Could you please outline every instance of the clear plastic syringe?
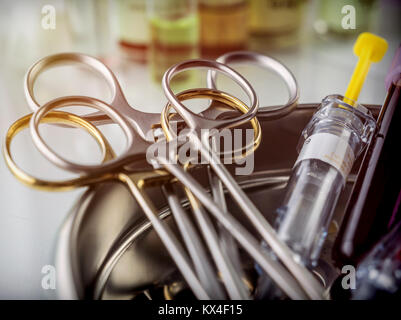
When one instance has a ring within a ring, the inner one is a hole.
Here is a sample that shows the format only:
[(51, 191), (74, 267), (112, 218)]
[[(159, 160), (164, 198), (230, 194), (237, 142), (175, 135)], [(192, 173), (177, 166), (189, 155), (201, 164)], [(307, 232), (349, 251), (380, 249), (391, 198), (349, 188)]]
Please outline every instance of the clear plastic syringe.
[(333, 95), (325, 97), (318, 109), (303, 132), (299, 146), (299, 156), (295, 163), (287, 188), (283, 204), (278, 210), (277, 229), (278, 236), (293, 249), (296, 258), (301, 263), (308, 266), (313, 266), (318, 258), (339, 196), (355, 160), (369, 141), (375, 128), (375, 121), (367, 109), (356, 102), (371, 63), (380, 61), (387, 49), (387, 44), (384, 39), (369, 33), (363, 33), (358, 38), (354, 47), (354, 53), (359, 57), (359, 61), (355, 69), (345, 96)]

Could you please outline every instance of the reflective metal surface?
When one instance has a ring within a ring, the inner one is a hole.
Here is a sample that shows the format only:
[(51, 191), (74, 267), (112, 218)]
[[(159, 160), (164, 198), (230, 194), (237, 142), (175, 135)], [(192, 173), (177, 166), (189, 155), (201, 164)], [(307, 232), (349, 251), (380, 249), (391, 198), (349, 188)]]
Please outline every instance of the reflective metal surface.
[[(61, 230), (55, 253), (59, 299), (91, 299), (95, 298), (110, 299), (131, 299), (144, 290), (169, 284), (181, 278), (163, 245), (126, 187), (119, 183), (106, 183), (85, 192), (72, 209)], [(296, 148), (300, 134), (312, 115), (317, 104), (299, 105), (295, 111), (281, 119), (270, 121), (261, 121), (263, 136), (262, 142), (255, 154), (255, 162), (254, 173), (250, 176), (236, 176), (237, 180), (250, 198), (263, 213), (270, 223), (274, 223), (277, 208), (280, 204), (291, 168), (297, 156)], [(321, 260), (315, 272), (325, 285), (329, 287), (337, 271), (332, 267), (330, 253), (331, 246), (342, 218), (343, 210), (351, 191), (353, 182), (353, 174), (350, 178), (337, 206), (333, 222), (323, 250)], [(160, 215), (175, 231), (176, 229), (167, 209), (167, 204), (160, 189), (155, 187), (147, 193), (160, 211)], [(227, 198), (228, 209), (247, 227), (246, 218), (241, 219), (240, 211), (231, 199)], [(201, 169), (193, 173), (207, 186), (206, 175)], [(369, 106), (373, 114), (377, 115), (380, 106)], [(356, 173), (360, 163), (358, 160), (351, 173)], [(115, 266), (109, 261), (116, 261)], [(245, 254), (243, 261), (247, 262)], [(120, 251), (114, 251), (119, 247)]]

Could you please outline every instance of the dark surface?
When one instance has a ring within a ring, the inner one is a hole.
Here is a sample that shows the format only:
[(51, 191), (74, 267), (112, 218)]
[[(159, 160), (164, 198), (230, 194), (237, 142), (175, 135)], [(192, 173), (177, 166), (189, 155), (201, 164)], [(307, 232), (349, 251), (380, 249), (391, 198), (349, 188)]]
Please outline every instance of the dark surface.
[[(385, 111), (380, 116), (381, 126), (369, 147), (359, 173), (349, 202), (346, 209), (343, 223), (334, 246), (333, 256), (338, 266), (349, 264), (356, 265), (381, 237), (388, 232), (390, 221), (396, 201), (401, 189), (401, 152), (400, 148), (401, 128), (401, 85), (391, 87), (385, 105)], [(398, 215), (394, 222), (401, 219)]]

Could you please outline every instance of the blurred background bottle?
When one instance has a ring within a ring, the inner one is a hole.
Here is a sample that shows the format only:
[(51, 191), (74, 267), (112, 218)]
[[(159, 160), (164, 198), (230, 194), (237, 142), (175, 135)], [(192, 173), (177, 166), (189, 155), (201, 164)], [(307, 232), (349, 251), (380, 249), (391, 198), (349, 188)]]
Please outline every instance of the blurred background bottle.
[(146, 12), (146, 0), (118, 0), (117, 5), (117, 9), (119, 25), (119, 44), (124, 56), (135, 61), (146, 62), (149, 43), (149, 34), (147, 17)]
[(275, 47), (285, 47), (291, 45), (296, 44), (299, 39), (298, 34), (303, 21), (305, 0), (250, 0), (250, 18), (249, 27), (252, 38), (250, 44), (252, 49), (260, 50), (264, 48)]
[[(199, 21), (196, 0), (148, 0), (147, 2), (150, 33), (150, 47), (149, 58), (151, 74), (154, 81), (160, 82), (165, 71), (172, 65), (185, 60), (199, 57)], [(193, 72), (184, 72), (175, 78), (175, 83), (190, 80), (193, 76)]]
[(248, 37), (248, 0), (199, 0), (200, 28), (201, 53), (203, 57), (211, 58), (215, 58), (222, 54), (230, 51), (246, 49)]
[[(315, 29), (320, 34), (324, 34), (328, 33), (340, 35), (354, 35), (371, 29), (373, 20), (372, 16), (376, 2), (375, 0), (338, 0), (334, 1), (330, 0), (322, 0), (317, 2), (319, 6), (318, 11), (318, 18), (315, 23)], [(352, 26), (352, 22), (347, 19), (353, 19), (353, 15), (355, 18), (355, 28), (344, 27), (344, 23)]]

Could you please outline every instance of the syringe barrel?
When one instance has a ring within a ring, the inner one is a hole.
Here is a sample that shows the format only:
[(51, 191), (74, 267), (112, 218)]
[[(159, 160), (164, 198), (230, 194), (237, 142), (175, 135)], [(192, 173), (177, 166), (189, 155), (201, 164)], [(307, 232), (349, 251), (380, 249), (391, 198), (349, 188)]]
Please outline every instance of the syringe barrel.
[(312, 266), (316, 263), (326, 236), (329, 225), (340, 194), (355, 160), (369, 141), (375, 128), (375, 121), (367, 109), (362, 106), (352, 102), (352, 105), (344, 102), (345, 98), (336, 94), (325, 98), (303, 132), (298, 148), (299, 156), (294, 166), (286, 191), (282, 206), (278, 209), (277, 230), (279, 237), (290, 246), (301, 263)]

